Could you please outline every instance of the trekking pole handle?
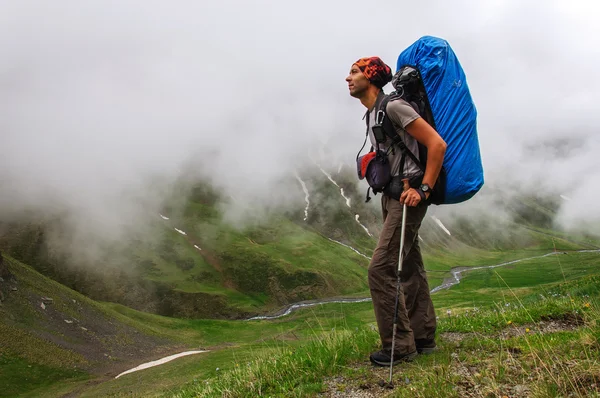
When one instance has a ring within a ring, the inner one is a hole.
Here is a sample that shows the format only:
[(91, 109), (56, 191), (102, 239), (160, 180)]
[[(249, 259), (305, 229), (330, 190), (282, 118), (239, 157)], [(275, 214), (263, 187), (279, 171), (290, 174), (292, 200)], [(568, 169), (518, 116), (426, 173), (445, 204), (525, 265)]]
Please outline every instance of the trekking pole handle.
[(408, 178), (404, 178), (403, 180), (402, 178), (403, 186), (403, 191), (406, 191), (410, 189), (409, 180)]

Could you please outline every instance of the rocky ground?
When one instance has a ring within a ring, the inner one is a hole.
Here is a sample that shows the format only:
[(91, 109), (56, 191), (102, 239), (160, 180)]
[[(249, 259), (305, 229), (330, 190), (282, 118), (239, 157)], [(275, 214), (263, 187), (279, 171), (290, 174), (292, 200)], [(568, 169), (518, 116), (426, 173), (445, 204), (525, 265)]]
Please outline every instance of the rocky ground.
[[(558, 372), (564, 371), (564, 367), (575, 367), (574, 363), (543, 365), (544, 357), (537, 363), (541, 369), (524, 376), (524, 366), (522, 361), (532, 361), (522, 350), (509, 344), (505, 347), (507, 359), (498, 367), (498, 353), (487, 356), (478, 351), (477, 356), (482, 359), (475, 363), (465, 360), (465, 352), (470, 349), (461, 347), (463, 341), (477, 337), (499, 341), (506, 341), (518, 336), (553, 333), (576, 330), (584, 325), (582, 318), (568, 314), (557, 319), (546, 319), (532, 324), (509, 327), (493, 335), (479, 336), (475, 333), (443, 332), (438, 339), (439, 349), (437, 354), (442, 356), (436, 364), (437, 369), (427, 369), (427, 365), (421, 365), (420, 376), (432, 379), (440, 376), (428, 374), (439, 372), (442, 363), (445, 383), (454, 383), (451, 387), (457, 397), (479, 398), (494, 396), (505, 398), (534, 396), (535, 382), (540, 380), (540, 372), (547, 372), (550, 378), (559, 379)], [(393, 388), (388, 385), (389, 375), (389, 368), (374, 367), (366, 360), (353, 365), (345, 372), (348, 376), (336, 376), (325, 380), (326, 390), (319, 396), (330, 398), (367, 398), (401, 396), (425, 396), (422, 386), (415, 386), (415, 371), (406, 372), (407, 367), (413, 365), (402, 364), (394, 367)], [(583, 373), (575, 377), (577, 386), (569, 396), (581, 396), (578, 391), (586, 391), (593, 395), (600, 393), (600, 372), (596, 376)], [(499, 381), (489, 375), (497, 368), (501, 368), (507, 374)], [(450, 356), (442, 354), (445, 350)]]

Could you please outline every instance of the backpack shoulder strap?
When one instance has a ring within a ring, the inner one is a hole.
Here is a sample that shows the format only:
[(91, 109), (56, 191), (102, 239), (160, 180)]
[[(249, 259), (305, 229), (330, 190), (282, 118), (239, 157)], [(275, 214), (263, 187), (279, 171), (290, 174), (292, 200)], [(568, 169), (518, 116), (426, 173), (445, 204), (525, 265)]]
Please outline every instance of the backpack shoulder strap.
[(425, 172), (425, 167), (406, 145), (402, 139), (400, 135), (397, 134), (396, 129), (391, 119), (387, 115), (387, 108), (388, 104), (392, 101), (400, 98), (398, 95), (390, 94), (383, 99), (380, 105), (380, 110), (384, 111), (384, 117), (382, 122), (382, 126), (385, 133), (392, 141), (392, 144), (400, 148), (403, 154), (410, 157), (413, 162), (417, 165), (422, 172)]

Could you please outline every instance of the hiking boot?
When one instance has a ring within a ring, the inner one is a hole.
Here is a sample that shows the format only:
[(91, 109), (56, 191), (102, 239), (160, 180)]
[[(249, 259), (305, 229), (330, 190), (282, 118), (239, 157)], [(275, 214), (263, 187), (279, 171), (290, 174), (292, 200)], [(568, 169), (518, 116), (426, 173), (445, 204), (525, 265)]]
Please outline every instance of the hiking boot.
[[(379, 366), (385, 367), (390, 366), (391, 360), (391, 350), (381, 350), (376, 352), (375, 352), (370, 355), (370, 360), (374, 365)], [(402, 362), (409, 362), (413, 360), (417, 355), (417, 351), (407, 354), (394, 353), (394, 360), (393, 365), (396, 365)]]
[(437, 350), (437, 347), (434, 339), (416, 339), (415, 342), (416, 347), (419, 354), (430, 354)]

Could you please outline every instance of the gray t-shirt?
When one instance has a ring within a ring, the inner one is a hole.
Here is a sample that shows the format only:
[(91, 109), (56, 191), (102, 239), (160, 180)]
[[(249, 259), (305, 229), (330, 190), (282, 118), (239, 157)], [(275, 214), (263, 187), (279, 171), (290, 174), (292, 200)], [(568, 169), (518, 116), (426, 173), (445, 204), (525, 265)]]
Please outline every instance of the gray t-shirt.
[[(421, 116), (403, 99), (397, 99), (388, 103), (386, 114), (389, 117), (401, 138), (409, 150), (419, 159), (418, 141), (405, 131), (406, 126)], [(412, 160), (409, 156), (405, 157), (404, 171), (401, 173), (399, 169), (402, 155), (402, 151), (398, 148), (394, 148), (388, 155), (391, 167), (392, 176), (402, 175), (408, 177), (417, 175), (422, 173), (420, 169)], [(377, 144), (371, 128), (375, 123), (376, 110), (372, 110), (369, 114), (369, 137), (373, 147), (377, 149)], [(387, 138), (386, 142), (379, 144), (379, 148), (385, 151), (392, 143), (391, 139)]]

